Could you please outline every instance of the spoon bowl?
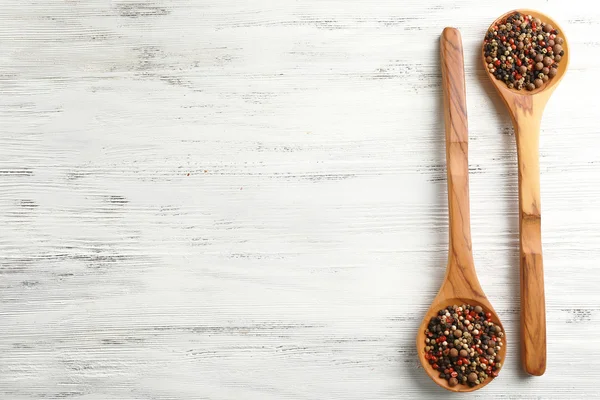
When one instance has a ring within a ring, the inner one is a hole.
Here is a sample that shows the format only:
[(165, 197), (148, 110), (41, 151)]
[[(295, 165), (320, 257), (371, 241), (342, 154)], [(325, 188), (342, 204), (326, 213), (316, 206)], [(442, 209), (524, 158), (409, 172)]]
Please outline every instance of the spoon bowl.
[(559, 32), (558, 36), (563, 38), (562, 49), (564, 53), (558, 65), (558, 74), (533, 91), (512, 89), (508, 88), (504, 81), (498, 80), (489, 72), (485, 58), (485, 43), (481, 53), (485, 71), (509, 111), (514, 126), (518, 158), (520, 252), (521, 318), (521, 356), (523, 366), (526, 372), (532, 375), (543, 375), (546, 367), (546, 335), (545, 304), (541, 231), (541, 219), (539, 149), (539, 138), (542, 114), (550, 97), (564, 76), (568, 67), (570, 51), (568, 41), (560, 25), (545, 14), (533, 10), (521, 9), (508, 12), (492, 23), (491, 28), (510, 15), (517, 12), (523, 15), (530, 15), (552, 25)]
[(523, 15), (530, 15), (534, 18), (538, 18), (544, 22), (548, 22), (556, 29), (560, 32), (559, 36), (563, 38), (564, 42), (562, 45), (564, 53), (561, 60), (558, 64), (558, 71), (557, 75), (546, 82), (540, 87), (530, 91), (524, 89), (520, 90), (508, 88), (504, 82), (495, 78), (488, 70), (487, 62), (485, 61), (484, 48), (485, 44), (482, 45), (482, 60), (484, 69), (491, 79), (494, 86), (504, 101), (511, 99), (512, 95), (516, 95), (533, 96), (542, 92), (546, 93), (548, 97), (562, 79), (567, 69), (569, 62), (569, 50), (568, 41), (562, 29), (559, 24), (548, 16), (538, 11), (526, 9), (520, 9), (507, 12), (495, 20), (488, 29), (498, 24), (502, 20), (513, 14), (518, 12)]
[[(496, 378), (491, 377), (482, 383), (472, 387), (461, 384), (451, 387), (446, 380), (439, 377), (439, 374), (429, 363), (425, 356), (425, 332), (431, 319), (440, 310), (449, 306), (465, 304), (482, 307), (484, 311), (490, 313), (492, 322), (504, 329), (496, 313), (482, 290), (477, 277), (473, 260), (470, 226), (470, 219), (468, 169), (468, 136), (463, 52), (460, 32), (453, 28), (445, 28), (440, 39), (442, 70), (442, 84), (444, 95), (447, 178), (448, 183), (449, 235), (449, 254), (445, 277), (440, 289), (431, 306), (425, 315), (418, 332), (416, 342), (418, 357), (425, 371), (437, 385), (454, 392), (470, 392), (484, 387)], [(498, 354), (504, 363), (506, 351), (506, 336), (504, 334), (502, 347)]]
[[(425, 342), (426, 336), (425, 332), (431, 318), (436, 316), (439, 311), (449, 306), (456, 305), (467, 304), (475, 306), (480, 306), (487, 312), (493, 314), (491, 319), (493, 323), (500, 326), (504, 333), (504, 329), (496, 313), (487, 299), (484, 298), (483, 301), (468, 297), (445, 298), (446, 294), (451, 292), (443, 287), (442, 289), (425, 315), (420, 327), (417, 336), (417, 346), (418, 356), (424, 369), (429, 376), (436, 384), (445, 389), (455, 392), (471, 392), (482, 388), (489, 384), (495, 378), (491, 378), (476, 386), (472, 387), (460, 384), (451, 388), (446, 380), (439, 377), (439, 372), (434, 369), (425, 357)], [(506, 354), (506, 334), (503, 338), (503, 345), (497, 354), (504, 363)]]

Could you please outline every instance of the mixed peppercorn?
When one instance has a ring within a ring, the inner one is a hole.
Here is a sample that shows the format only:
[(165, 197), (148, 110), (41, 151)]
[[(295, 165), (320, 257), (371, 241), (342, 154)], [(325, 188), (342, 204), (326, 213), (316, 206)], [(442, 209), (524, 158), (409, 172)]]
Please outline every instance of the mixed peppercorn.
[(484, 40), (484, 55), (488, 70), (499, 80), (503, 80), (509, 88), (520, 90), (524, 88), (530, 91), (540, 87), (558, 73), (558, 65), (564, 55), (563, 47), (564, 39), (559, 36), (560, 32), (551, 25), (536, 18), (516, 12), (497, 22), (489, 29)]
[(432, 317), (425, 332), (425, 357), (433, 368), (439, 372), (439, 377), (448, 381), (449, 386), (453, 387), (459, 384), (467, 385), (473, 387), (497, 376), (502, 364), (502, 360), (499, 354), (503, 344), (502, 339), (504, 335), (502, 328), (491, 321), (491, 313), (483, 311), (482, 307), (463, 304), (462, 306), (453, 305), (439, 311), (437, 316)]

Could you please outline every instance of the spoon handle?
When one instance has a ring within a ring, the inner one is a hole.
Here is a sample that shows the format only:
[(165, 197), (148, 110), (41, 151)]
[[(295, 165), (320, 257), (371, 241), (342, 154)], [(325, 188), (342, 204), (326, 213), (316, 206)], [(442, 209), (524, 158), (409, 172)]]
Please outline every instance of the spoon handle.
[(522, 349), (522, 360), (525, 371), (530, 374), (538, 376), (544, 374), (546, 366), (546, 325), (544, 283), (541, 238), (540, 180), (539, 163), (539, 141), (541, 113), (534, 112), (529, 115), (517, 114), (514, 121), (518, 155), (519, 193), (520, 256), (521, 335)]
[[(445, 28), (441, 37), (441, 58), (445, 127), (449, 217), (449, 269), (456, 265), (461, 267), (460, 275), (468, 284), (472, 283), (479, 287), (473, 265), (470, 220), (468, 167), (468, 130), (463, 52), (460, 32), (454, 28)], [(449, 270), (448, 277), (456, 275)]]

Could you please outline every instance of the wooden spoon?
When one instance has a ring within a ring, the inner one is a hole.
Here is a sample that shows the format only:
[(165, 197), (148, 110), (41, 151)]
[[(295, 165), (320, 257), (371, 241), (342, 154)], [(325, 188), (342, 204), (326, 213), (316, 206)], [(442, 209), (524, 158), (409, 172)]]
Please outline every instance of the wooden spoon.
[[(473, 261), (470, 228), (469, 191), (468, 174), (468, 137), (463, 53), (460, 32), (453, 28), (445, 28), (440, 39), (441, 48), (442, 82), (444, 98), (449, 216), (449, 255), (445, 278), (438, 293), (427, 312), (419, 329), (416, 345), (419, 358), (427, 374), (440, 386), (453, 392), (470, 392), (486, 386), (492, 378), (474, 387), (460, 384), (450, 388), (446, 380), (441, 378), (425, 358), (425, 332), (431, 318), (437, 315), (438, 311), (450, 305), (468, 304), (481, 307), (492, 314), (491, 320), (502, 327), (499, 318), (485, 295), (477, 278)], [(503, 344), (499, 354), (504, 363), (506, 349), (506, 336), (503, 336)]]
[(499, 21), (516, 12), (536, 18), (551, 24), (554, 28), (559, 30), (559, 36), (564, 39), (563, 47), (564, 53), (559, 64), (557, 75), (549, 80), (542, 86), (532, 91), (509, 89), (504, 82), (496, 79), (488, 70), (483, 49), (482, 56), (484, 67), (497, 91), (509, 110), (513, 123), (517, 145), (519, 181), (520, 266), (521, 334), (522, 363), (526, 372), (533, 375), (542, 375), (546, 368), (546, 331), (544, 286), (541, 233), (539, 154), (538, 154), (540, 126), (543, 111), (548, 100), (567, 70), (569, 59), (568, 42), (561, 27), (549, 17), (539, 12), (531, 10), (513, 10), (501, 16), (490, 27)]

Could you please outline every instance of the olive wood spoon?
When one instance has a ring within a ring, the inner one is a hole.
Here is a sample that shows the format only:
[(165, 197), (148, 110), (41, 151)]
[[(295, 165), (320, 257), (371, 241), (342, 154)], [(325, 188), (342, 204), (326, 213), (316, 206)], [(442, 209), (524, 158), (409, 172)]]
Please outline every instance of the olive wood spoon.
[[(502, 327), (499, 318), (485, 295), (478, 280), (473, 262), (470, 223), (468, 168), (468, 138), (463, 52), (459, 30), (452, 28), (445, 28), (440, 39), (441, 53), (442, 81), (444, 95), (446, 151), (449, 215), (449, 255), (445, 278), (431, 306), (427, 312), (419, 329), (416, 342), (419, 359), (426, 372), (435, 383), (444, 388), (456, 392), (469, 392), (482, 388), (492, 381), (493, 377), (474, 387), (460, 384), (450, 388), (446, 380), (439, 377), (439, 373), (432, 368), (425, 356), (425, 334), (429, 321), (442, 309), (451, 305), (469, 304), (475, 306), (479, 305), (487, 312), (491, 313), (491, 321)], [(506, 350), (506, 336), (503, 336), (503, 348), (498, 353), (504, 362)]]
[(559, 30), (559, 36), (564, 39), (563, 48), (564, 54), (559, 62), (557, 75), (533, 91), (509, 89), (504, 82), (496, 79), (488, 70), (483, 47), (482, 56), (484, 68), (509, 111), (513, 122), (517, 146), (518, 162), (520, 250), (520, 290), (521, 312), (521, 354), (523, 367), (527, 373), (538, 376), (544, 374), (546, 367), (546, 326), (544, 285), (541, 234), (539, 146), (540, 125), (543, 111), (551, 95), (563, 77), (569, 62), (568, 42), (561, 27), (549, 17), (537, 11), (523, 9), (510, 11), (497, 19), (490, 27), (494, 26), (499, 21), (516, 12), (536, 18), (551, 24), (554, 28)]

